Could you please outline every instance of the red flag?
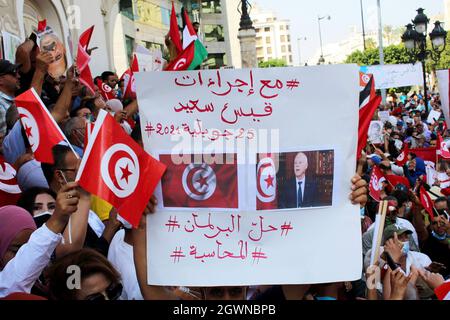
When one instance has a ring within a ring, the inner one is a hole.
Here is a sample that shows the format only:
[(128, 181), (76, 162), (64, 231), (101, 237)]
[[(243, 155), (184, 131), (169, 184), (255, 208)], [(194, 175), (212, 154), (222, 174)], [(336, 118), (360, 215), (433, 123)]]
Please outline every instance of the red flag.
[(136, 97), (135, 77), (134, 76), (135, 73), (139, 72), (139, 67), (138, 60), (136, 55), (134, 55), (131, 67), (122, 75), (121, 80), (124, 80), (124, 87), (125, 89), (124, 94), (124, 98), (130, 98), (135, 99)]
[(380, 96), (376, 96), (376, 97), (368, 102), (364, 107), (360, 108), (359, 113), (359, 120), (358, 139), (357, 158), (359, 158), (363, 149), (366, 145), (368, 136), (368, 131), (371, 121), (376, 110), (380, 104), (382, 99)]
[(374, 99), (376, 95), (374, 78), (372, 74), (368, 74), (361, 72), (360, 73), (360, 109), (366, 106), (370, 101)]
[(257, 169), (256, 175), (257, 197), (257, 210), (263, 210), (278, 209), (278, 194), (276, 170), (275, 162), (272, 155), (270, 154), (265, 157), (261, 157), (258, 164)]
[(53, 147), (63, 141), (67, 141), (63, 133), (42, 101), (36, 91), (32, 88), (15, 98), (15, 103), (18, 109), (20, 119), (27, 138), (37, 161), (47, 163), (54, 163), (52, 152)]
[(97, 85), (99, 89), (100, 93), (105, 100), (108, 101), (116, 98), (116, 95), (114, 91), (110, 86), (98, 79), (97, 81)]
[(94, 84), (91, 71), (90, 70), (89, 63), (91, 59), (90, 55), (87, 52), (88, 47), (94, 30), (94, 26), (92, 26), (81, 35), (79, 41), (78, 49), (77, 58), (76, 62), (79, 73), (79, 78), (80, 82), (90, 90), (92, 94), (95, 94)]
[(174, 8), (174, 3), (172, 0), (172, 9), (170, 23), (170, 28), (169, 35), (172, 41), (176, 48), (178, 53), (182, 52), (182, 46), (178, 23), (176, 15), (175, 6)]
[(8, 205), (16, 205), (17, 202), (21, 194), (21, 191), (18, 185), (16, 178), (16, 170), (8, 163), (4, 161), (3, 157), (0, 156), (0, 207)]
[(194, 208), (238, 208), (237, 158), (237, 154), (227, 155), (216, 154), (217, 159), (227, 159), (223, 161), (206, 161), (203, 155), (188, 155), (184, 160), (180, 158), (170, 155), (160, 155), (160, 161), (167, 165), (167, 171), (162, 180), (163, 205), (167, 208), (179, 208), (183, 207)]
[(376, 166), (374, 166), (371, 177), (369, 185), (369, 194), (372, 198), (378, 202), (381, 200), (382, 182), (386, 180), (386, 179), (380, 169)]
[(416, 156), (424, 160), (425, 161), (429, 161), (435, 163), (436, 163), (436, 155), (437, 151), (436, 147), (431, 147), (427, 148), (419, 148), (411, 149), (410, 152), (416, 154)]
[(165, 166), (150, 156), (129, 136), (125, 132), (112, 116), (105, 111), (101, 110), (95, 124), (94, 130), (91, 136), (79, 169), (76, 179), (84, 189), (113, 205), (124, 219), (136, 228), (154, 190), (165, 170)]
[(47, 26), (47, 20), (45, 19), (43, 20), (38, 22), (38, 27), (37, 31), (40, 32), (46, 31), (45, 30)]
[(450, 280), (448, 280), (434, 290), (435, 293), (437, 298), (442, 301), (445, 300), (450, 300)]
[(195, 53), (195, 41), (194, 41), (175, 59), (166, 66), (165, 71), (179, 71), (188, 70), (191, 64), (194, 59)]
[(438, 146), (437, 151), (437, 155), (445, 159), (450, 159), (450, 152), (445, 142), (440, 134), (438, 134), (437, 145)]
[(404, 143), (403, 149), (402, 151), (396, 159), (396, 164), (399, 166), (404, 166), (407, 162), (408, 161), (409, 147), (407, 143)]
[(95, 126), (95, 123), (91, 122), (89, 122), (86, 124), (85, 131), (84, 146), (84, 150), (86, 150), (86, 148), (89, 142), (89, 140)]
[(394, 174), (392, 175), (387, 175), (385, 176), (388, 182), (395, 188), (398, 184), (402, 184), (406, 186), (406, 187), (410, 187), (410, 183), (408, 179), (406, 177), (402, 176), (394, 175)]
[(430, 215), (431, 219), (434, 219), (433, 204), (433, 203), (429, 195), (423, 186), (421, 186), (420, 189), (420, 200), (424, 208), (428, 213)]

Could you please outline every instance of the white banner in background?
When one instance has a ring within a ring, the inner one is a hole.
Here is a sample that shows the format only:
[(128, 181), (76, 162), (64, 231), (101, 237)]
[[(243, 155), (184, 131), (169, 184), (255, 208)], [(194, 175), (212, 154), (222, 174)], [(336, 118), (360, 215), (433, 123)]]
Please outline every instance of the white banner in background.
[(406, 64), (382, 65), (364, 66), (360, 68), (361, 72), (372, 74), (374, 75), (376, 89), (386, 89), (400, 87), (419, 85), (423, 85), (423, 79), (422, 64), (419, 62), (415, 64)]
[(361, 278), (362, 260), (359, 205), (352, 205), (348, 199), (351, 185), (350, 179), (355, 174), (355, 157), (358, 133), (359, 74), (357, 65), (335, 65), (300, 68), (286, 68), (137, 73), (136, 80), (145, 150), (167, 165), (167, 171), (157, 189), (158, 211), (147, 218), (148, 280), (150, 285), (184, 286), (215, 286), (324, 283), (355, 280)]

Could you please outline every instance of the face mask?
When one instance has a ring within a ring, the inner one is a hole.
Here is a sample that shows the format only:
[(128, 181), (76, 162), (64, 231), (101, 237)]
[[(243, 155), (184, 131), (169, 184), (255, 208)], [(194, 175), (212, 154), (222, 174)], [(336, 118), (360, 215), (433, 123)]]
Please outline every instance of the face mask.
[(409, 241), (405, 242), (403, 242), (403, 244), (402, 251), (403, 255), (407, 255), (410, 249)]
[(48, 211), (45, 212), (43, 212), (38, 214), (34, 216), (34, 218), (38, 218), (46, 215), (50, 215), (50, 216), (53, 214)]
[(395, 139), (395, 148), (396, 146), (397, 150), (401, 150), (403, 145), (403, 142), (401, 140), (397, 139)]
[(115, 116), (115, 112), (111, 111), (110, 114), (114, 117)]
[(410, 214), (411, 210), (411, 207), (408, 203), (405, 208), (405, 213), (406, 215)]

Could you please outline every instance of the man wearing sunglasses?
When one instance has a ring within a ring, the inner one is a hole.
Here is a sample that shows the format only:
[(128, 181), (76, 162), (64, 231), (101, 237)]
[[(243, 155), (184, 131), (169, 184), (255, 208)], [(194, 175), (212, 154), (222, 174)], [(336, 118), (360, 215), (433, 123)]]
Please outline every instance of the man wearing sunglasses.
[(20, 89), (20, 77), (19, 72), (20, 65), (13, 64), (7, 60), (0, 60), (0, 136), (4, 136), (6, 133), (6, 112), (14, 102), (15, 94), (16, 90)]

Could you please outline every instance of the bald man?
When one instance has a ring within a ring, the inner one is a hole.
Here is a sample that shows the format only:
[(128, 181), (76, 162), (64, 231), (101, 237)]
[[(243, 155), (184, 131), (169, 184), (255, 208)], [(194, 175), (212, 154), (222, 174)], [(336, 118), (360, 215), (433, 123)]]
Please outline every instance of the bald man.
[(294, 160), (294, 171), (295, 177), (286, 181), (281, 193), (280, 192), (279, 205), (280, 209), (314, 207), (331, 205), (331, 203), (327, 204), (320, 202), (317, 184), (311, 177), (307, 177), (306, 174), (308, 167), (308, 157), (303, 153), (299, 151)]

